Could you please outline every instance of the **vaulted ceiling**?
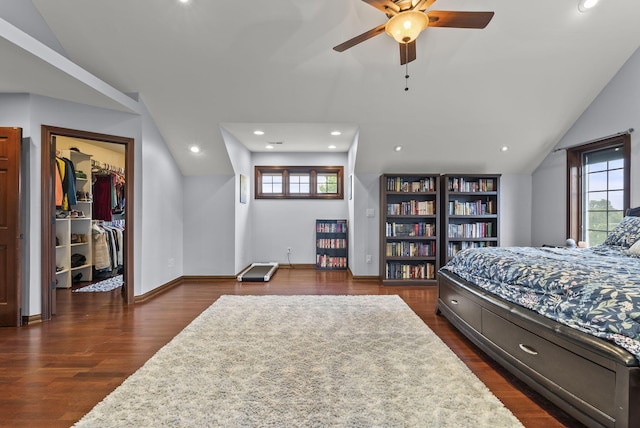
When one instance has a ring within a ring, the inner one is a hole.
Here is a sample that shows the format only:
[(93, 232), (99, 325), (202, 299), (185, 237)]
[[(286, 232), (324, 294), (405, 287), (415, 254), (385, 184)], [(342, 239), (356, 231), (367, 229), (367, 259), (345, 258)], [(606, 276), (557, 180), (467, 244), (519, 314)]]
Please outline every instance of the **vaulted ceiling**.
[[(343, 152), (358, 134), (356, 172), (375, 173), (386, 171), (531, 172), (640, 45), (640, 2), (632, 0), (603, 0), (586, 14), (578, 11), (578, 0), (539, 0), (528, 3), (510, 0), (438, 0), (430, 9), (460, 11), (495, 11), (494, 18), (485, 29), (427, 28), (417, 39), (417, 59), (409, 64), (409, 90), (405, 92), (405, 67), (400, 65), (397, 43), (384, 33), (339, 54), (331, 47), (387, 21), (384, 14), (361, 0), (275, 0), (265, 1), (157, 0), (32, 0), (40, 16), (27, 18), (5, 10), (3, 18), (42, 41), (90, 74), (79, 80), (64, 74), (52, 62), (65, 60), (46, 52), (40, 55), (6, 37), (10, 29), (1, 26), (0, 52), (15, 65), (0, 65), (0, 92), (25, 91), (112, 108), (126, 108), (127, 100), (118, 102), (110, 92), (137, 93), (145, 103), (184, 175), (231, 174), (221, 128), (255, 151), (270, 141), (282, 142), (276, 150), (317, 152), (333, 142)], [(187, 150), (192, 143), (200, 145), (204, 152), (195, 157)], [(259, 137), (252, 133), (258, 126), (269, 131)], [(106, 89), (91, 80), (91, 74), (107, 84)], [(330, 136), (330, 130), (344, 129), (340, 137)], [(392, 150), (398, 143), (404, 147), (400, 153)]]

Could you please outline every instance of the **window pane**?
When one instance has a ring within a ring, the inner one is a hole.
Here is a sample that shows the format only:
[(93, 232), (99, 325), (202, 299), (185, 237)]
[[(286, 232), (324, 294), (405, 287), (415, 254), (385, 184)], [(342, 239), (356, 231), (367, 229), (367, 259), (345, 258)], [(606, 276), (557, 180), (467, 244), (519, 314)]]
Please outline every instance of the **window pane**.
[(600, 163), (591, 164), (587, 165), (586, 168), (587, 172), (589, 173), (601, 171), (605, 171), (607, 168), (607, 162), (598, 162)]
[(262, 174), (262, 193), (267, 193), (271, 194), (278, 193), (282, 193), (282, 174), (272, 174)]
[(592, 230), (607, 231), (607, 213), (599, 211), (592, 211), (588, 213), (588, 222), (586, 226), (588, 230)]
[(337, 185), (338, 179), (337, 174), (317, 174), (317, 192), (321, 194), (327, 194), (338, 193), (338, 189)]
[(609, 194), (609, 209), (618, 210), (622, 211), (624, 208), (624, 191), (620, 190), (621, 191), (610, 191)]
[(309, 194), (309, 188), (310, 176), (307, 174), (291, 174), (289, 177), (289, 192), (293, 194), (295, 193), (302, 194)]
[(589, 246), (595, 246), (601, 244), (606, 240), (607, 234), (606, 232), (596, 231), (589, 231), (587, 237), (587, 242)]
[(624, 187), (624, 171), (620, 169), (609, 171), (609, 190), (622, 190)]
[(624, 168), (624, 161), (623, 157), (622, 150), (619, 151), (620, 157), (620, 159), (613, 160), (609, 162), (609, 168), (612, 169), (620, 168)]
[(607, 174), (606, 170), (601, 172), (587, 174), (587, 180), (588, 180), (587, 184), (589, 192), (595, 191), (606, 190), (607, 188)]
[(623, 217), (623, 212), (621, 211), (613, 211), (609, 213), (608, 226), (608, 232), (609, 232), (615, 228), (622, 219)]
[(608, 208), (607, 191), (600, 191), (598, 192), (590, 192), (587, 194), (588, 206), (588, 211), (595, 210), (602, 210), (606, 211)]

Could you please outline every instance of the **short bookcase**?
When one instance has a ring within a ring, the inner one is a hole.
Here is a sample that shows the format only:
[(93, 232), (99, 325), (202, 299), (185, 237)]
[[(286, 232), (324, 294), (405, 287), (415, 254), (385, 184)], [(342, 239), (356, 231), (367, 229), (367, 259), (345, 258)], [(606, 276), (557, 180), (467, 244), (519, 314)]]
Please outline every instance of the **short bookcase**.
[(316, 268), (320, 270), (346, 270), (348, 267), (348, 235), (347, 220), (330, 220), (318, 219), (316, 222)]

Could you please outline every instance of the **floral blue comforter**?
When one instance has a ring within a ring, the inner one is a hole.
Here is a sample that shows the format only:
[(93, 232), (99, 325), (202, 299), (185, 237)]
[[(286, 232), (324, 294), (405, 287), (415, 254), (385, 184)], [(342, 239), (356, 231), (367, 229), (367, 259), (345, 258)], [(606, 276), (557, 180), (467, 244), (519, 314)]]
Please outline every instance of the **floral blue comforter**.
[(511, 247), (470, 249), (458, 253), (443, 269), (454, 273), (471, 283), (514, 303), (518, 304), (568, 326), (613, 342), (627, 350), (640, 360), (640, 258), (628, 256), (627, 248), (605, 245), (585, 249)]

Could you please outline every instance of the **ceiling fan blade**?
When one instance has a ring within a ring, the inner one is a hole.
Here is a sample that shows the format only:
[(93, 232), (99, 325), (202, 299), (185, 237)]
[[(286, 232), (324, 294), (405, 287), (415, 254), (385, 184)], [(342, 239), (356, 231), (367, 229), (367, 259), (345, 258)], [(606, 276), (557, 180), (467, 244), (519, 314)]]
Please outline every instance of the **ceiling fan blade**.
[(366, 3), (378, 9), (384, 13), (387, 13), (389, 8), (394, 12), (398, 13), (400, 10), (399, 6), (394, 3), (393, 1), (389, 0), (361, 0)]
[(416, 39), (408, 44), (399, 43), (400, 51), (400, 64), (403, 65), (416, 59)]
[(378, 26), (349, 40), (342, 43), (338, 45), (333, 48), (335, 51), (342, 52), (354, 46), (375, 36), (384, 32), (386, 23)]
[(494, 16), (494, 12), (469, 12), (447, 11), (429, 11), (427, 14), (429, 18), (429, 27), (444, 27), (480, 29), (485, 28)]

